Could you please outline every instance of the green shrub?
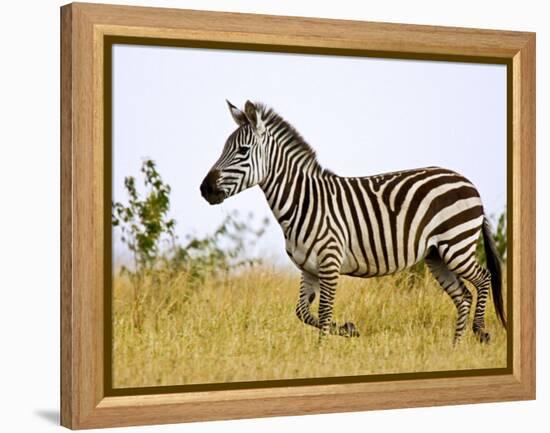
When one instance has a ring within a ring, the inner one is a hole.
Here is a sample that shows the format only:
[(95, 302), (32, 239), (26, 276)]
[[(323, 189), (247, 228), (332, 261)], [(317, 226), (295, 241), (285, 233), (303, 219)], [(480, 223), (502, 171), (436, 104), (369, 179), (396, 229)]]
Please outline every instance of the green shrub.
[(124, 184), (128, 197), (128, 202), (124, 204), (120, 202), (113, 203), (112, 220), (112, 227), (121, 227), (121, 240), (132, 254), (133, 258), (133, 268), (122, 267), (122, 272), (128, 274), (134, 288), (136, 297), (144, 278), (157, 264), (161, 250), (160, 241), (164, 239), (174, 242), (175, 238), (174, 230), (176, 221), (167, 217), (170, 206), (170, 186), (164, 183), (153, 160), (145, 160), (142, 165), (141, 172), (144, 176), (144, 184), (147, 190), (144, 198), (140, 197), (136, 188), (136, 179), (131, 176), (125, 177)]

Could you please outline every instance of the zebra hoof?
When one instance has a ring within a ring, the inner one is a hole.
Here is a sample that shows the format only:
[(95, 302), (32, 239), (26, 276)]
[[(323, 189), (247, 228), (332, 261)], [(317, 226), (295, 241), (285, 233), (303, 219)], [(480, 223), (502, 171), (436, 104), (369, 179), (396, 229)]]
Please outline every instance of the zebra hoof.
[(480, 343), (484, 344), (488, 344), (489, 343), (491, 338), (489, 333), (481, 331), (481, 332), (478, 333), (478, 336)]
[(347, 337), (358, 337), (360, 336), (359, 332), (354, 324), (350, 322), (347, 322), (342, 325), (340, 329), (343, 331), (343, 335)]

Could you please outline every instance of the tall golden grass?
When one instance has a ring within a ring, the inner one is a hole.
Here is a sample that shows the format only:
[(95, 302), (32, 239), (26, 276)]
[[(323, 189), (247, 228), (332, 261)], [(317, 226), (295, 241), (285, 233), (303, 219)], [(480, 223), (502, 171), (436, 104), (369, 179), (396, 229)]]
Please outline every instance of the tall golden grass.
[(168, 276), (161, 273), (145, 281), (137, 293), (126, 277), (118, 275), (113, 278), (113, 387), (131, 387), (321, 377), (505, 367), (506, 363), (506, 333), (497, 321), (492, 304), (487, 307), (487, 329), (492, 335), (491, 344), (481, 345), (473, 335), (469, 327), (463, 339), (456, 347), (452, 344), (456, 317), (455, 306), (427, 271), (420, 273), (404, 272), (391, 276), (369, 279), (343, 277), (336, 294), (335, 319), (339, 322), (352, 321), (358, 328), (362, 336), (353, 339), (331, 336), (322, 345), (318, 345), (318, 331), (299, 322), (294, 313), (298, 293), (299, 275), (296, 271), (255, 267), (223, 280), (212, 278), (202, 284), (192, 284), (185, 274)]

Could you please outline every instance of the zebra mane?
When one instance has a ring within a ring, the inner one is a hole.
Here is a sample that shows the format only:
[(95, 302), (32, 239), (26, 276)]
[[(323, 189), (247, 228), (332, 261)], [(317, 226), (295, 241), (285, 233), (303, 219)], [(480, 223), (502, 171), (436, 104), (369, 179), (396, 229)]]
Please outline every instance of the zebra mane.
[(323, 172), (333, 174), (331, 171), (322, 167), (317, 158), (316, 152), (305, 140), (295, 127), (293, 126), (281, 116), (271, 108), (260, 102), (253, 102), (259, 112), (267, 128), (280, 127), (290, 136), (293, 138), (293, 144), (301, 148), (305, 154), (317, 164)]

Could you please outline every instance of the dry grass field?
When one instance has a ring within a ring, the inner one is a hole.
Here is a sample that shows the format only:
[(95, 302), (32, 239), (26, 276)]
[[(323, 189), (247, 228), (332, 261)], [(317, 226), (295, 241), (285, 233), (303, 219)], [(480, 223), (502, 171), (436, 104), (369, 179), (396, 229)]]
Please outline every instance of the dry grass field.
[(192, 285), (184, 274), (169, 278), (159, 275), (145, 283), (137, 295), (126, 278), (118, 275), (113, 282), (113, 387), (132, 387), (356, 375), (504, 367), (506, 363), (506, 333), (497, 321), (492, 303), (488, 304), (487, 327), (493, 338), (489, 345), (482, 345), (475, 339), (469, 327), (462, 341), (455, 348), (452, 343), (456, 313), (454, 305), (428, 273), (405, 273), (374, 279), (343, 278), (337, 292), (334, 317), (338, 322), (353, 321), (362, 335), (353, 339), (331, 336), (320, 347), (316, 329), (303, 325), (295, 316), (294, 309), (298, 294), (299, 274), (295, 272), (254, 267), (235, 276)]

